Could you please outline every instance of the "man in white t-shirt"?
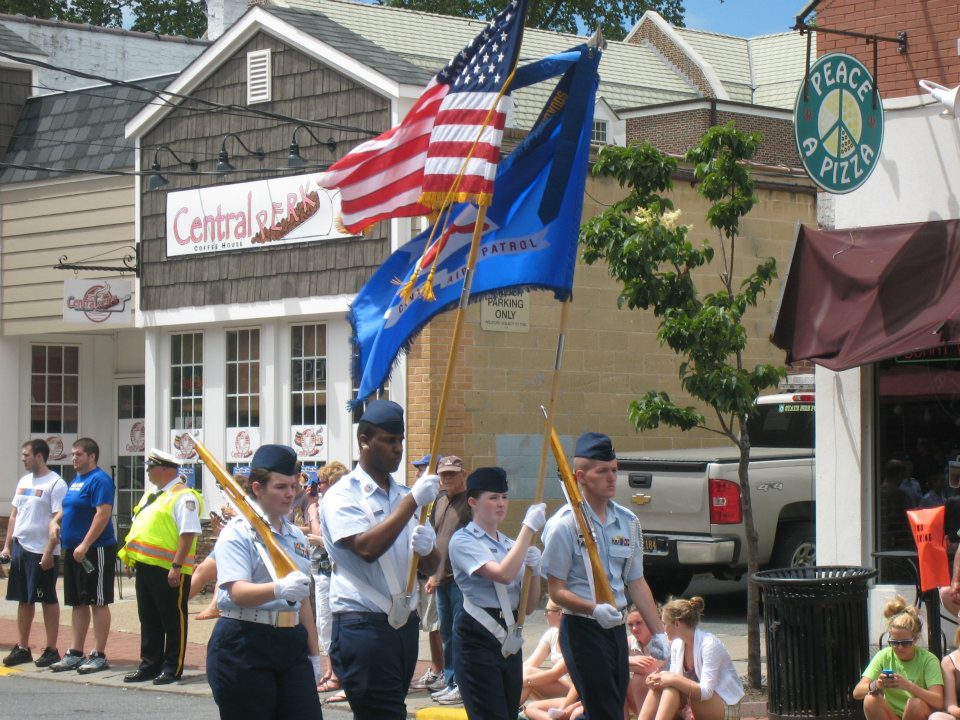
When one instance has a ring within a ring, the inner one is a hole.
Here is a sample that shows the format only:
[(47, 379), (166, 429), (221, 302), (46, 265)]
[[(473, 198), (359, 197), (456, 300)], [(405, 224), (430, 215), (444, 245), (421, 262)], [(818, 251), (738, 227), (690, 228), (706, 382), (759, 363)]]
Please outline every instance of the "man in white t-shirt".
[(56, 589), (58, 570), (59, 543), (51, 538), (50, 523), (53, 515), (60, 511), (67, 486), (58, 474), (48, 469), (49, 446), (43, 439), (34, 439), (22, 444), (22, 461), (28, 474), (21, 478), (12, 501), (12, 508), (2, 552), (3, 560), (11, 562), (6, 599), (18, 603), (18, 643), (2, 661), (6, 667), (33, 661), (33, 656), (28, 643), (37, 601), (41, 603), (46, 634), (46, 647), (35, 663), (39, 667), (48, 667), (60, 659), (57, 644), (60, 610)]

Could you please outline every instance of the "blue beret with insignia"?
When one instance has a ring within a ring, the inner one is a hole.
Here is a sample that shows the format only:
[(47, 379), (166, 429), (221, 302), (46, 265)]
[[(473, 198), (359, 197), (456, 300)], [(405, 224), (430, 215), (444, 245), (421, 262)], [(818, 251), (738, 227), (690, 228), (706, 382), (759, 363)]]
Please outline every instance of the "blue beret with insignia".
[(291, 447), (277, 444), (268, 444), (260, 447), (254, 455), (251, 464), (251, 469), (261, 468), (284, 475), (291, 476), (295, 474), (297, 458), (296, 453)]
[(485, 491), (497, 493), (504, 493), (508, 491), (508, 487), (506, 471), (500, 467), (483, 467), (475, 470), (467, 477), (467, 492), (480, 491)]
[(394, 401), (376, 400), (368, 404), (360, 419), (361, 422), (367, 422), (384, 430), (389, 433), (399, 435), (404, 433), (404, 419), (402, 407)]
[(611, 439), (605, 434), (592, 432), (588, 432), (581, 435), (576, 441), (574, 456), (587, 459), (606, 461), (610, 461), (616, 458), (613, 448)]

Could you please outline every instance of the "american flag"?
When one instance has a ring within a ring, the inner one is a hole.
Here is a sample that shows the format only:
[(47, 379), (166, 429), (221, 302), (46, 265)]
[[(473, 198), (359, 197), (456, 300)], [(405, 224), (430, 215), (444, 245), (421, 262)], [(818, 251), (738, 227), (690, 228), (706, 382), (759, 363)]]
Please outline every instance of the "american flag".
[(502, 136), (511, 100), (504, 86), (515, 68), (522, 38), (528, 0), (514, 0), (503, 10), (433, 78), (400, 125), (362, 144), (321, 174), (317, 181), (320, 187), (341, 190), (342, 225), (354, 234), (381, 220), (430, 214), (436, 208), (454, 202), (490, 203)]

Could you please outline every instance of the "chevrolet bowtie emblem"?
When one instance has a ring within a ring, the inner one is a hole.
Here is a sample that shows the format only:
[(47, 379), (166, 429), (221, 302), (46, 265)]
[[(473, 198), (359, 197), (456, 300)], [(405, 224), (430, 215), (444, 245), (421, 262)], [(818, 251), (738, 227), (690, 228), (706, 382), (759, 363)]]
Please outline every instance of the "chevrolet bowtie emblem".
[(650, 503), (652, 499), (649, 495), (637, 493), (639, 494), (633, 494), (631, 502), (638, 505), (645, 505)]

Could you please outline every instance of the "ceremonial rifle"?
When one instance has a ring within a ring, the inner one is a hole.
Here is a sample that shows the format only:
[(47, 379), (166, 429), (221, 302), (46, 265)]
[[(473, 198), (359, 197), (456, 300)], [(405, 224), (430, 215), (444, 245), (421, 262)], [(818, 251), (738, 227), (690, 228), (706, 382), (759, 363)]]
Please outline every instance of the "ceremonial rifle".
[(239, 484), (200, 442), (194, 439), (196, 451), (207, 468), (213, 473), (218, 485), (228, 498), (249, 523), (262, 540), (278, 579), (298, 570), (293, 560), (276, 540), (262, 511), (248, 496)]
[(595, 536), (587, 514), (587, 505), (571, 468), (567, 460), (555, 429), (551, 428), (551, 446), (558, 468), (561, 483), (578, 526), (579, 535), (586, 548), (593, 580), (596, 601), (616, 607), (611, 587), (599, 555)]

